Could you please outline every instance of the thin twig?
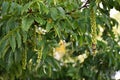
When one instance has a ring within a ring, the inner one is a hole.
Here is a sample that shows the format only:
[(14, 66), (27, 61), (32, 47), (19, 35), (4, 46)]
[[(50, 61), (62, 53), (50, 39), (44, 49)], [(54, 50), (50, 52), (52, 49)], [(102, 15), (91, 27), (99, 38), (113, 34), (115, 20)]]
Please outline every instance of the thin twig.
[[(81, 10), (83, 8), (87, 8), (89, 3), (89, 0), (88, 0), (84, 3), (85, 4), (77, 9), (77, 10)], [(70, 12), (66, 12), (66, 14), (70, 14), (76, 11), (76, 9), (75, 9)]]

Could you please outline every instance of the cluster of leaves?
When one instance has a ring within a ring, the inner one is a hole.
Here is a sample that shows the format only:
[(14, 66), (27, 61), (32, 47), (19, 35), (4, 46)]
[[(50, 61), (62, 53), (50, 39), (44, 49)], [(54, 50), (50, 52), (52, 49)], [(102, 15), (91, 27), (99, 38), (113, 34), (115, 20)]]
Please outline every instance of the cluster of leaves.
[[(99, 0), (97, 4), (103, 4), (103, 8), (102, 8), (98, 5), (96, 13), (96, 17), (97, 25), (101, 25), (104, 29), (103, 36), (102, 34), (103, 41), (98, 40), (97, 45), (97, 55), (95, 57), (91, 56), (91, 39), (90, 16), (90, 11), (89, 7), (90, 1), (86, 1), (88, 2), (83, 6), (82, 7), (83, 2), (80, 1), (82, 0), (23, 0), (25, 1), (19, 0), (20, 1), (14, 0), (12, 1), (8, 0), (4, 0), (0, 2), (0, 57), (0, 79), (8, 80), (8, 79), (12, 80), (17, 79), (44, 79), (51, 80), (49, 79), (72, 80), (77, 80), (81, 79), (96, 80), (96, 78), (101, 80), (110, 78), (111, 71), (114, 71), (119, 69), (119, 50), (120, 48), (118, 44), (118, 41), (115, 41), (115, 36), (112, 31), (112, 27), (116, 25), (118, 23), (112, 18), (110, 18), (109, 12), (113, 7), (119, 10), (120, 2), (119, 0)], [(90, 53), (88, 57), (85, 61), (84, 63), (74, 62), (66, 63), (59, 61), (55, 60), (53, 56), (52, 55), (52, 49), (57, 45), (60, 40), (60, 39), (64, 39), (68, 42), (72, 42), (71, 46), (73, 51), (75, 51), (75, 55), (83, 54), (86, 50)], [(43, 35), (43, 32), (38, 30), (40, 28), (41, 28), (47, 31)], [(99, 33), (100, 32), (99, 28), (97, 26), (97, 32)], [(110, 5), (113, 4), (114, 2), (114, 5)]]

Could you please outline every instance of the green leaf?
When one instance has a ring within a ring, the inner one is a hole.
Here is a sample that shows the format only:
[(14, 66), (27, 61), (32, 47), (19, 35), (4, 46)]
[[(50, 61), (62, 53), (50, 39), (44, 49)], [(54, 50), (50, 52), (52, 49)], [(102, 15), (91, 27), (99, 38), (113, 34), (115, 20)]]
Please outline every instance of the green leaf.
[(68, 23), (70, 26), (71, 27), (74, 29), (73, 23), (69, 20), (70, 19), (66, 17), (66, 19)]
[(33, 23), (34, 21), (35, 20), (31, 17), (24, 17), (22, 20), (22, 30), (24, 31), (28, 31), (28, 30)]
[(8, 40), (4, 40), (0, 45), (0, 58), (4, 58), (4, 56), (8, 49), (6, 46), (8, 45)]
[(49, 9), (48, 8), (44, 3), (40, 2), (40, 6), (41, 10), (40, 11), (47, 14), (49, 13)]
[(24, 44), (26, 42), (27, 38), (27, 32), (23, 31), (21, 31), (21, 34), (23, 38), (22, 39)]
[(83, 43), (83, 36), (79, 36), (78, 39), (79, 37), (78, 41), (79, 40), (80, 47)]
[(13, 52), (14, 52), (16, 48), (16, 44), (15, 35), (12, 35), (9, 39), (10, 45), (11, 47)]
[(47, 22), (46, 27), (47, 32), (49, 32), (53, 27), (54, 26), (53, 23), (51, 23)]
[(21, 40), (21, 36), (19, 32), (17, 30), (16, 38), (18, 46), (19, 49), (21, 46), (22, 41)]
[(36, 22), (40, 23), (41, 25), (45, 24), (45, 19), (44, 21), (41, 17), (37, 16), (34, 18)]
[(1, 69), (2, 67), (6, 67), (6, 63), (1, 59), (0, 60), (0, 65)]
[(60, 15), (64, 17), (65, 15), (65, 11), (62, 7), (58, 7), (58, 9), (60, 13)]
[(53, 59), (54, 67), (55, 68), (60, 70), (61, 68), (61, 67), (58, 61), (57, 61)]
[(8, 44), (4, 49), (2, 53), (2, 57), (3, 59), (6, 54), (10, 46)]
[(7, 2), (3, 2), (2, 6), (2, 10), (1, 14), (4, 15), (6, 15), (8, 11), (9, 5), (9, 3)]
[(57, 34), (60, 39), (61, 35), (61, 32), (58, 26), (54, 26), (54, 27), (56, 34), (56, 36)]
[(20, 62), (22, 58), (21, 51), (22, 50), (18, 49), (14, 52), (14, 62), (16, 63), (20, 63)]
[(50, 11), (51, 16), (53, 20), (56, 20), (58, 17), (58, 12), (56, 8), (51, 8)]
[(120, 6), (120, 0), (116, 0), (119, 4)]
[(9, 13), (15, 12), (14, 11), (17, 5), (16, 3), (12, 2), (10, 5)]
[(18, 78), (21, 76), (22, 72), (22, 66), (19, 64), (17, 64), (16, 68), (17, 66), (16, 70), (17, 68), (16, 73), (17, 73), (16, 76)]
[(8, 67), (7, 65), (8, 71), (11, 66), (12, 66), (13, 62), (13, 53), (12, 50), (9, 54), (8, 59), (8, 65), (7, 63)]
[(33, 1), (32, 1), (28, 3), (23, 6), (21, 13), (22, 15), (25, 11), (26, 13), (30, 7), (33, 3)]
[(12, 17), (8, 19), (6, 23), (6, 32), (8, 32), (12, 29), (14, 28), (16, 23), (15, 24), (15, 19), (16, 18)]

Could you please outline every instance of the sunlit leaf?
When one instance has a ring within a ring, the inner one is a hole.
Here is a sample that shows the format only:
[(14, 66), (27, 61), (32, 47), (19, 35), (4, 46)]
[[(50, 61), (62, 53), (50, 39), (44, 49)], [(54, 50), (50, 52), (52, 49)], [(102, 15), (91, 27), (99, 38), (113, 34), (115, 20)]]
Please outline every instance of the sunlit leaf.
[(60, 31), (58, 26), (54, 26), (55, 31), (57, 36), (60, 38), (61, 36), (61, 31)]
[(52, 22), (47, 21), (46, 28), (47, 31), (49, 32), (54, 26)]
[(46, 24), (45, 23), (45, 21), (40, 17), (38, 16), (34, 18), (36, 22), (41, 24), (42, 25)]
[(52, 19), (55, 20), (58, 18), (58, 12), (56, 8), (51, 8), (50, 10)]
[(62, 7), (58, 7), (58, 9), (62, 17), (63, 16), (64, 17), (65, 16), (65, 12), (63, 8)]
[(22, 20), (22, 28), (24, 31), (28, 31), (32, 24), (33, 24), (34, 20), (32, 17), (24, 17)]
[(29, 2), (23, 6), (21, 13), (22, 15), (25, 11), (26, 13), (30, 7), (33, 3), (33, 1)]

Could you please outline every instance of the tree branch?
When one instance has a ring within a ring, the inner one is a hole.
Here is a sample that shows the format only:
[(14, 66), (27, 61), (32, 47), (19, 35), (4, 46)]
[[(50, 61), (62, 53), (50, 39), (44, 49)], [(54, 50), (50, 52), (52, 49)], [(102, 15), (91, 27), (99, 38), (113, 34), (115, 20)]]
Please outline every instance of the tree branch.
[(77, 10), (81, 10), (83, 8), (87, 8), (89, 3), (89, 0), (88, 0), (84, 3), (83, 4), (83, 5), (77, 9), (75, 9), (70, 12), (66, 12), (66, 14), (70, 14), (76, 11)]

